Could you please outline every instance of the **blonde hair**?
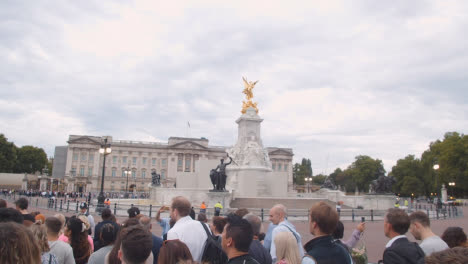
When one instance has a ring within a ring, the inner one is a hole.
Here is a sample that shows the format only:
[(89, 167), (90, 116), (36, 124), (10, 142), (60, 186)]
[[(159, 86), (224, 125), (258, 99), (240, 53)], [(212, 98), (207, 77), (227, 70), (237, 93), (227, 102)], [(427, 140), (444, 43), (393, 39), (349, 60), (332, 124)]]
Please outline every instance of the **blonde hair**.
[(290, 232), (281, 232), (276, 235), (274, 241), (276, 248), (276, 255), (277, 261), (284, 260), (288, 263), (293, 264), (297, 263), (301, 263), (301, 259), (298, 246), (297, 241), (294, 235)]
[(48, 242), (47, 231), (46, 226), (41, 224), (37, 221), (36, 223), (30, 226), (30, 230), (31, 230), (35, 238), (41, 252), (41, 253), (50, 251), (50, 248)]
[(55, 214), (54, 217), (58, 218), (60, 221), (62, 225), (61, 224), (61, 229), (59, 233), (59, 234), (63, 234), (65, 225), (66, 218), (65, 217), (63, 214)]
[(85, 230), (89, 230), (90, 228), (90, 224), (87, 216), (83, 215), (79, 215), (78, 218), (82, 221), (85, 226)]

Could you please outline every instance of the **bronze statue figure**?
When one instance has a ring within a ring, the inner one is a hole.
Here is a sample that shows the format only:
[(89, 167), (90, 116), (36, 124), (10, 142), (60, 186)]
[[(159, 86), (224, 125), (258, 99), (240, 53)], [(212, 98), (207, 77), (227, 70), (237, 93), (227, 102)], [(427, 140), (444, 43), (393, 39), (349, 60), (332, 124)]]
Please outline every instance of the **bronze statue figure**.
[(224, 163), (224, 159), (219, 160), (221, 162), (216, 168), (211, 170), (210, 173), (210, 178), (213, 185), (213, 191), (225, 191), (225, 189), (227, 177), (225, 170), (228, 165), (232, 163), (232, 158), (228, 156), (230, 160), (228, 163)]

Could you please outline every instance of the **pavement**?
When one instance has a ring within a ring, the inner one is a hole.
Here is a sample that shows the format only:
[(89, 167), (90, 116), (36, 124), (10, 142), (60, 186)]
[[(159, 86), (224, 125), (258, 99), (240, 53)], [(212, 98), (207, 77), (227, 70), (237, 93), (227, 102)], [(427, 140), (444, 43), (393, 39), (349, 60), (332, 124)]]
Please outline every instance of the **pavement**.
[[(383, 221), (380, 219), (376, 219), (373, 222), (369, 221), (366, 222), (366, 229), (362, 238), (367, 248), (368, 260), (371, 263), (377, 263), (382, 257), (386, 243), (390, 240), (383, 234)], [(447, 227), (454, 226), (462, 227), (467, 233), (468, 229), (468, 206), (463, 206), (464, 216), (459, 218), (443, 219), (431, 219), (431, 227), (434, 233), (440, 236)], [(307, 220), (303, 220), (299, 221), (292, 221), (298, 231), (301, 235), (303, 244), (304, 244), (314, 237), (309, 233), (309, 225)], [(66, 216), (71, 216), (75, 214), (75, 212), (59, 212), (31, 206), (28, 209), (29, 212), (39, 211), (47, 217), (52, 216), (58, 213), (62, 213)], [(344, 240), (348, 239), (352, 232), (359, 222), (343, 221), (345, 229), (344, 234)], [(156, 235), (161, 236), (162, 229), (154, 218), (155, 212), (152, 218), (152, 232)], [(102, 220), (99, 215), (93, 214), (96, 224)], [(122, 223), (127, 219), (120, 216), (117, 218), (117, 222)], [(416, 241), (414, 237), (408, 232), (407, 234), (409, 241)], [(266, 231), (269, 223), (270, 222), (266, 221), (263, 224), (263, 230)], [(12, 207), (13, 203), (8, 200), (8, 206)], [(163, 213), (162, 217), (167, 217), (167, 212), (165, 216)]]

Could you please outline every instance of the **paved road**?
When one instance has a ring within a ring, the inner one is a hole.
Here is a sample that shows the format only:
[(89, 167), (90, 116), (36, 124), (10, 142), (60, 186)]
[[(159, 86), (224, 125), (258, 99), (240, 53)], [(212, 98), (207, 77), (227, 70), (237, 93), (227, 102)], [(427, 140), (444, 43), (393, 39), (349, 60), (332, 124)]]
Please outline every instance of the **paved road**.
[[(383, 220), (371, 222), (366, 222), (366, 230), (364, 235), (364, 239), (367, 249), (369, 262), (376, 263), (382, 257), (385, 246), (389, 239), (384, 236), (383, 229)], [(441, 235), (446, 228), (452, 226), (461, 226), (467, 233), (468, 229), (468, 206), (464, 206), (463, 209), (465, 217), (455, 219), (437, 220), (431, 220), (431, 226), (435, 234)], [(309, 232), (308, 221), (292, 221), (298, 231), (302, 236), (302, 240), (304, 244), (314, 237)], [(344, 224), (345, 228), (344, 237), (346, 240), (350, 235), (358, 222), (345, 221)], [(39, 211), (46, 216), (51, 216), (57, 213), (55, 210), (48, 210), (41, 208), (30, 207), (29, 212)], [(162, 230), (159, 225), (154, 219), (153, 216), (152, 225), (154, 234), (161, 235)], [(96, 224), (101, 220), (100, 216), (94, 215)], [(121, 223), (125, 220), (125, 217), (118, 217), (117, 221)], [(263, 222), (263, 230), (266, 230), (269, 222)], [(408, 233), (408, 238), (413, 241), (416, 241), (412, 235)], [(62, 212), (65, 216), (70, 216), (74, 214), (73, 212), (66, 213)], [(12, 202), (8, 202), (8, 206), (12, 206)]]

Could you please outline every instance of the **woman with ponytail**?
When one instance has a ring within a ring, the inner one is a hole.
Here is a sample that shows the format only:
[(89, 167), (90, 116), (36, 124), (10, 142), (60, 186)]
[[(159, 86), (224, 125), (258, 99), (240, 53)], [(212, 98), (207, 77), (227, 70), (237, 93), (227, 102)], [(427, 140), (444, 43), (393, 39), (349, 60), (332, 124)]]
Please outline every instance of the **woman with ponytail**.
[(68, 237), (70, 246), (71, 245), (76, 264), (86, 264), (92, 252), (91, 246), (88, 240), (88, 233), (85, 225), (80, 219), (73, 215), (67, 222), (64, 234)]

